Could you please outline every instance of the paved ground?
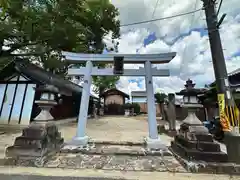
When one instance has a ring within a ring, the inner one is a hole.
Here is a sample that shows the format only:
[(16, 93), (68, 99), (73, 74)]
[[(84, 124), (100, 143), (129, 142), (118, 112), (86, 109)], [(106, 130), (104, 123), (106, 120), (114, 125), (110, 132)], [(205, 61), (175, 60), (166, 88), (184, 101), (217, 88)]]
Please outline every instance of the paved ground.
[(57, 176), (53, 177), (46, 176), (30, 175), (12, 175), (0, 174), (1, 178), (1, 180), (116, 180), (116, 178), (109, 178), (93, 177), (61, 177)]
[[(122, 156), (116, 155), (94, 155), (72, 154), (65, 154), (57, 157), (47, 162), (44, 167), (58, 168), (71, 169), (97, 169), (108, 170), (131, 171), (147, 171), (154, 172), (152, 171), (161, 172), (187, 172), (173, 156), (163, 156), (165, 157), (157, 156), (138, 156), (120, 155)], [(23, 165), (27, 166), (29, 162), (22, 161)]]
[[(70, 168), (72, 173), (76, 169), (78, 173), (83, 169), (87, 172), (86, 168), (91, 168), (94, 172), (101, 169), (102, 171), (111, 170), (111, 172), (118, 172), (122, 171), (130, 176), (133, 171), (150, 171), (158, 171), (164, 174), (153, 174), (157, 172), (151, 172), (151, 179), (169, 179), (174, 180), (175, 176), (169, 175), (169, 172), (181, 172), (181, 175), (177, 176), (179, 180), (188, 178), (199, 180), (198, 175), (191, 176), (193, 175), (186, 174), (186, 170), (182, 168), (176, 160), (170, 156), (163, 159), (154, 157), (139, 157), (135, 156), (130, 158), (127, 156), (113, 156), (109, 155), (105, 156), (97, 155), (68, 154), (68, 156), (59, 156), (48, 163), (46, 167), (51, 167), (50, 172), (56, 175), (62, 176), (64, 175), (53, 172), (52, 168), (64, 168), (64, 171)], [(115, 141), (122, 142), (120, 141), (143, 142), (143, 137), (148, 136), (148, 125), (145, 117), (114, 117), (109, 116), (98, 119), (89, 119), (87, 125), (87, 135), (96, 141)], [(4, 158), (5, 147), (12, 145), (16, 137), (21, 135), (21, 133), (16, 133), (12, 134), (6, 134), (0, 135), (0, 158)], [(65, 140), (66, 141), (70, 140), (76, 135), (76, 123), (70, 123), (66, 125), (60, 125), (60, 130)], [(165, 135), (161, 135), (161, 138), (164, 144), (169, 145), (172, 138)], [(135, 174), (129, 179), (140, 179), (135, 176), (143, 176), (143, 179), (149, 179), (148, 175), (140, 174)], [(211, 175), (212, 176), (200, 177), (206, 180), (213, 178), (221, 180), (221, 175), (216, 177)], [(80, 176), (93, 177), (90, 175), (85, 175), (84, 173), (79, 175)], [(98, 177), (103, 177), (104, 173), (100, 175), (95, 175)], [(32, 172), (31, 169), (26, 169), (27, 172)], [(116, 177), (113, 174), (109, 177)], [(227, 180), (225, 175), (223, 180)], [(0, 172), (1, 173), (6, 173), (6, 171)], [(25, 178), (33, 178), (32, 176)], [(70, 178), (73, 175), (69, 174)]]
[[(112, 179), (117, 179), (140, 180), (239, 180), (240, 178), (239, 176), (233, 176), (231, 177), (227, 175), (216, 175), (202, 174), (180, 173), (158, 172), (130, 172), (118, 171), (96, 170), (87, 169), (85, 170), (78, 170), (54, 168), (37, 168), (15, 167), (9, 167), (11, 168), (4, 167), (0, 167), (0, 179), (3, 180), (58, 180), (53, 177), (60, 176), (59, 180), (75, 180), (74, 178), (81, 180), (97, 180), (95, 179), (103, 180), (107, 178)], [(25, 175), (24, 178), (13, 175)], [(47, 178), (41, 176), (49, 176)], [(3, 173), (6, 176), (2, 176)], [(93, 177), (91, 178), (88, 177)]]
[[(87, 125), (87, 135), (94, 140), (99, 141), (124, 141), (139, 142), (143, 142), (143, 138), (148, 136), (148, 125), (147, 121), (138, 117), (137, 118), (133, 117), (111, 116), (107, 116), (99, 119), (89, 119)], [(65, 140), (66, 141), (71, 140), (76, 134), (76, 124), (73, 123), (67, 127), (60, 128), (60, 130)], [(164, 144), (169, 145), (172, 138), (168, 136), (164, 135), (161, 136)]]
[(8, 133), (10, 134), (4, 134), (0, 135), (0, 159), (3, 159), (5, 156), (5, 149), (9, 146), (13, 145), (15, 138), (21, 135), (21, 133), (10, 133), (12, 134)]
[[(89, 119), (87, 125), (87, 135), (94, 140), (99, 141), (117, 141), (119, 142), (124, 141), (139, 142), (143, 142), (144, 137), (148, 136), (148, 125), (145, 117), (133, 117), (111, 116), (103, 117), (99, 119)], [(0, 159), (4, 158), (5, 154), (5, 148), (12, 145), (14, 142), (15, 138), (21, 135), (21, 131), (17, 133), (13, 133), (5, 134), (0, 135)], [(65, 142), (70, 140), (76, 135), (76, 131), (77, 123), (69, 123), (64, 125), (59, 125), (59, 128), (65, 141)], [(164, 144), (169, 145), (172, 138), (165, 135), (161, 135), (162, 141), (163, 139)]]

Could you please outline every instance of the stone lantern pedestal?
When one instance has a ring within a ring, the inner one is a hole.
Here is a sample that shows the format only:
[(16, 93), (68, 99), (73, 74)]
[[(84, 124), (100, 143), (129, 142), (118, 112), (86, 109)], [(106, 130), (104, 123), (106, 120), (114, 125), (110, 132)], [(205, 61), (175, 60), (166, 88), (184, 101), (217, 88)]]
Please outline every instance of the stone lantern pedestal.
[(171, 142), (171, 147), (173, 151), (182, 157), (189, 160), (193, 160), (211, 162), (228, 162), (228, 157), (226, 153), (221, 152), (219, 144), (214, 142), (211, 134), (209, 133), (207, 128), (203, 124), (197, 117), (195, 113), (196, 109), (202, 107), (202, 105), (198, 104), (198, 100), (197, 95), (202, 93), (199, 89), (194, 89), (194, 85), (191, 80), (188, 80), (185, 85), (186, 89), (181, 91), (180, 93), (175, 93), (178, 95), (183, 95), (184, 104), (182, 108), (187, 108), (188, 112), (188, 115), (181, 125), (178, 133), (175, 137), (174, 141)]
[(63, 143), (63, 139), (62, 139), (57, 127), (53, 122), (53, 118), (49, 112), (51, 108), (58, 103), (54, 100), (54, 94), (59, 92), (54, 86), (49, 85), (47, 86), (41, 86), (35, 90), (41, 92), (40, 100), (36, 100), (35, 103), (38, 104), (41, 109), (40, 113), (29, 126), (22, 131), (22, 135), (16, 138), (13, 146), (8, 147), (6, 150), (6, 158), (23, 159), (30, 159), (34, 160), (35, 165), (40, 166), (44, 164), (44, 159), (49, 154), (57, 152), (60, 148)]

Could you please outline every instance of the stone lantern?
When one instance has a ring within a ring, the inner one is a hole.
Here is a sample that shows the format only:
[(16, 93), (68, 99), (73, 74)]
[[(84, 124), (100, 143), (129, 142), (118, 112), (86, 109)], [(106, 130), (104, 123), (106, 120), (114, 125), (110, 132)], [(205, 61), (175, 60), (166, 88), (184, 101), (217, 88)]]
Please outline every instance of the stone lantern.
[(41, 108), (41, 112), (40, 113), (34, 120), (35, 123), (42, 123), (47, 121), (52, 120), (54, 119), (50, 113), (51, 108), (56, 105), (57, 105), (57, 102), (55, 100), (55, 94), (59, 92), (57, 88), (55, 86), (51, 85), (44, 85), (46, 86), (41, 86), (37, 88), (36, 87), (36, 92), (40, 92), (41, 93), (40, 100), (35, 100), (35, 103)]
[(22, 135), (16, 138), (13, 146), (7, 147), (6, 152), (6, 158), (16, 158), (16, 161), (23, 159), (28, 159), (33, 160), (36, 166), (43, 166), (48, 155), (55, 153), (59, 151), (63, 143), (63, 139), (57, 127), (53, 121), (48, 121), (53, 119), (49, 111), (53, 106), (58, 103), (54, 100), (54, 94), (58, 92), (57, 88), (51, 85), (47, 85), (45, 86), (41, 86), (37, 88), (36, 87), (36, 91), (40, 91), (41, 95), (40, 100), (36, 100), (35, 103), (37, 103), (41, 109), (40, 113), (29, 126), (22, 131)]
[(178, 95), (183, 95), (183, 101), (182, 108), (186, 108), (188, 112), (188, 115), (184, 121), (183, 120), (182, 126), (186, 126), (190, 125), (192, 126), (189, 126), (191, 132), (191, 128), (194, 128), (194, 131), (201, 131), (207, 133), (208, 133), (208, 130), (198, 118), (195, 113), (198, 108), (202, 108), (203, 106), (204, 105), (200, 104), (199, 103), (198, 95), (203, 93), (200, 89), (196, 89), (194, 88), (195, 84), (190, 80), (191, 79), (187, 80), (185, 85), (185, 89), (175, 94)]
[(208, 131), (208, 130), (198, 118), (195, 113), (196, 109), (202, 107), (202, 105), (198, 103), (198, 99), (197, 95), (202, 94), (201, 89), (194, 89), (195, 83), (194, 85), (191, 79), (187, 80), (185, 85), (185, 89), (175, 94), (179, 95), (183, 95), (183, 103), (182, 107), (188, 109), (188, 115), (181, 125), (178, 133), (175, 137), (174, 141), (171, 142), (171, 147), (173, 151), (184, 158), (191, 160), (199, 161), (214, 162), (227, 162), (228, 158), (226, 153), (221, 152), (219, 144), (214, 142), (212, 135)]

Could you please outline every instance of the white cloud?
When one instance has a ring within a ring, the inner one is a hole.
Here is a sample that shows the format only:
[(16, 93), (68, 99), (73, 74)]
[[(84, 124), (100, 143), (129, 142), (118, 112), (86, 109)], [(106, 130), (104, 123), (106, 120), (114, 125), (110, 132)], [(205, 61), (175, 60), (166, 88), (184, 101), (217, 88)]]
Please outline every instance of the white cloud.
[[(165, 91), (166, 93), (179, 91), (183, 87), (184, 83), (188, 78), (192, 78), (199, 87), (214, 80), (214, 75), (211, 60), (211, 54), (207, 35), (202, 37), (200, 32), (193, 32), (189, 35), (179, 38), (180, 35), (188, 33), (190, 29), (206, 27), (204, 11), (200, 11), (193, 14), (179, 17), (162, 21), (157, 21), (150, 23), (131, 26), (122, 28), (119, 49), (119, 53), (129, 53), (134, 54), (138, 48), (140, 53), (157, 53), (173, 51), (177, 52), (177, 56), (167, 65), (161, 65), (156, 67), (161, 68), (169, 68), (171, 72), (171, 77), (154, 78), (154, 87), (155, 91)], [(228, 72), (240, 67), (240, 57), (230, 57), (235, 53), (240, 51), (240, 11), (239, 0), (229, 0), (223, 2), (220, 14), (227, 13), (227, 16), (222, 25), (220, 31), (225, 57), (230, 59), (226, 61)], [(142, 21), (151, 19), (156, 1), (152, 0), (128, 0), (126, 1), (112, 0), (112, 3), (119, 8), (120, 14), (119, 18), (122, 24), (125, 24)], [(197, 2), (196, 9), (202, 8), (202, 1), (176, 0), (159, 0), (154, 17), (158, 18), (175, 15), (181, 13), (193, 11), (195, 7), (195, 2)], [(143, 78), (127, 77), (121, 77), (118, 87), (127, 93), (129, 89), (136, 90), (145, 89)], [(153, 43), (143, 48), (143, 40), (152, 32), (156, 32), (157, 40)], [(138, 68), (138, 65), (126, 65), (126, 68)], [(128, 80), (135, 80), (139, 82), (137, 83)], [(142, 85), (139, 87), (139, 83)]]

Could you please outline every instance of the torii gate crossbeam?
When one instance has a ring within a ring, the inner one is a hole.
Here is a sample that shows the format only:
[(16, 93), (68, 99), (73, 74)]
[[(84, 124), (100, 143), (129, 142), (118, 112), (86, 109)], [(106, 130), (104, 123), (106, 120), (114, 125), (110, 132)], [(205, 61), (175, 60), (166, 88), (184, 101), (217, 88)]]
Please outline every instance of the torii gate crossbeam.
[(134, 69), (124, 69), (123, 76), (145, 76), (146, 87), (147, 95), (148, 123), (149, 131), (149, 136), (146, 141), (147, 145), (150, 149), (160, 149), (165, 148), (160, 139), (158, 135), (157, 126), (156, 115), (156, 111), (152, 76), (169, 76), (169, 69), (162, 69), (152, 68), (152, 64), (159, 64), (168, 63), (175, 57), (176, 53), (152, 54), (88, 54), (81, 54), (69, 52), (62, 52), (68, 62), (72, 64), (76, 64), (86, 62), (86, 67), (77, 68), (69, 68), (68, 73), (69, 76), (73, 76), (84, 75), (83, 89), (80, 108), (78, 120), (78, 124), (77, 133), (76, 137), (73, 139), (73, 143), (78, 146), (83, 146), (87, 144), (89, 139), (86, 135), (86, 129), (88, 110), (90, 91), (92, 75), (99, 75), (103, 76), (110, 75), (116, 75), (113, 73), (113, 69), (109, 68), (101, 69), (94, 67), (92, 62), (100, 62), (113, 63), (115, 56), (120, 56), (124, 58), (124, 63), (137, 64), (143, 64), (146, 66), (144, 68)]

